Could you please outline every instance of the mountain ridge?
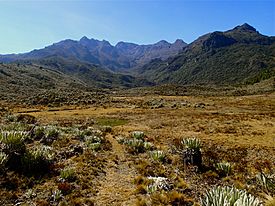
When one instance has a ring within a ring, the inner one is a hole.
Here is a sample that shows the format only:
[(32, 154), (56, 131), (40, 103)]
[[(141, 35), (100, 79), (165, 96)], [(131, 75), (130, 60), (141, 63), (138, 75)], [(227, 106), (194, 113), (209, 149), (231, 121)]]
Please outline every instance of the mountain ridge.
[[(187, 44), (182, 40), (176, 40), (175, 43), (170, 43), (164, 40), (162, 40), (154, 44), (142, 45), (132, 43), (124, 42), (118, 42), (115, 46), (111, 45), (108, 41), (104, 40), (101, 41), (93, 38), (89, 39), (88, 37), (84, 36), (79, 40), (75, 40), (67, 39), (61, 41), (45, 47), (46, 48), (32, 50), (32, 51), (27, 53), (17, 54), (0, 55), (0, 61), (5, 62), (11, 62), (21, 60), (35, 60), (45, 58), (52, 56), (61, 56), (67, 58), (75, 58), (78, 60), (98, 65), (104, 67), (113, 71), (124, 69), (129, 69), (138, 65), (143, 65), (150, 62), (152, 59), (157, 58), (165, 59), (173, 55), (175, 55), (184, 48)], [(132, 56), (128, 55), (129, 51), (129, 45), (131, 45), (131, 48), (135, 50), (134, 52), (130, 52)]]

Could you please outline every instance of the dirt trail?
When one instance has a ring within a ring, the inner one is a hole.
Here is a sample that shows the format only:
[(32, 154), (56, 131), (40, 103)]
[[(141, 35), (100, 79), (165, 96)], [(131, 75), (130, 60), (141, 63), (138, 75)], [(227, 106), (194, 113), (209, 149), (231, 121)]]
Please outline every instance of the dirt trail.
[(125, 155), (123, 147), (114, 139), (112, 135), (107, 135), (107, 139), (112, 143), (113, 156), (117, 156), (117, 161), (109, 160), (107, 164), (106, 177), (100, 184), (99, 191), (95, 200), (95, 206), (130, 206), (135, 205), (136, 199), (134, 194), (135, 186), (133, 183), (133, 181), (136, 175), (134, 168), (129, 168)]

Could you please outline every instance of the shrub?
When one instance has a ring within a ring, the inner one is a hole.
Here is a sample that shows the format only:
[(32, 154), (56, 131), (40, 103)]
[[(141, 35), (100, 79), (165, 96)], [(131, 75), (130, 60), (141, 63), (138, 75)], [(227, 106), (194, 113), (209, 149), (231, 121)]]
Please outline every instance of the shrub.
[(210, 190), (206, 192), (205, 196), (201, 201), (201, 205), (204, 206), (254, 206), (260, 206), (262, 205), (260, 201), (255, 197), (243, 190), (239, 190), (235, 188), (226, 187), (222, 187), (218, 186), (219, 187), (215, 187)]
[(193, 201), (185, 196), (185, 195), (176, 191), (170, 191), (167, 195), (170, 203), (172, 204), (170, 205), (176, 206), (191, 205), (196, 206), (193, 203)]
[(217, 163), (216, 166), (217, 171), (223, 176), (227, 176), (231, 174), (232, 170), (232, 164), (228, 162), (219, 162), (221, 163)]
[(70, 183), (66, 182), (61, 182), (63, 183), (59, 183), (58, 186), (58, 190), (60, 190), (63, 195), (65, 195), (69, 194), (72, 190), (72, 185)]
[(155, 150), (155, 151), (150, 152), (150, 156), (151, 156), (153, 160), (157, 161), (164, 162), (165, 158), (165, 153), (164, 152), (159, 150)]
[(6, 121), (9, 122), (15, 122), (17, 120), (16, 116), (12, 114), (9, 114), (5, 116)]
[(110, 126), (103, 126), (102, 131), (103, 129), (103, 132), (107, 133), (111, 133), (112, 131), (112, 127)]

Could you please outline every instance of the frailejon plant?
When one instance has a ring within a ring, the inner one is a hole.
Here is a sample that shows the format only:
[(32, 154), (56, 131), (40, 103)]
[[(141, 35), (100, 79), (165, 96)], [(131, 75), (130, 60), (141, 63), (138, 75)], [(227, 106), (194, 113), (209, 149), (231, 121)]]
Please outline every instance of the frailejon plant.
[(200, 167), (202, 163), (202, 159), (201, 150), (202, 145), (200, 140), (196, 138), (186, 138), (182, 140), (181, 143), (185, 148), (185, 149), (183, 152), (183, 157), (184, 165), (186, 166), (187, 164), (196, 165), (199, 167)]
[(231, 163), (227, 162), (221, 162), (216, 164), (216, 168), (219, 173), (224, 176), (227, 176), (231, 174), (233, 166)]
[(6, 164), (8, 160), (8, 154), (7, 156), (4, 152), (0, 152), (0, 171), (4, 169)]
[(275, 177), (274, 173), (273, 175), (263, 174), (265, 173), (260, 173), (256, 175), (257, 182), (262, 186), (265, 190), (270, 191), (270, 192), (275, 190)]
[(57, 126), (53, 126), (49, 125), (51, 126), (44, 126), (46, 127), (39, 126), (41, 127), (36, 127), (34, 130), (34, 139), (36, 140), (40, 140), (41, 143), (48, 145), (52, 144), (55, 140), (57, 140), (60, 134), (60, 128), (55, 127)]
[(170, 190), (171, 186), (171, 184), (169, 182), (168, 178), (162, 177), (149, 177), (147, 178), (151, 183), (146, 187), (146, 191), (149, 193), (153, 193), (159, 190), (166, 190), (166, 191)]
[(189, 149), (196, 150), (196, 151), (201, 149), (202, 145), (200, 140), (196, 138), (186, 138), (181, 141), (181, 142), (185, 147)]
[(101, 143), (102, 142), (102, 138), (98, 136), (85, 136), (84, 140), (85, 142), (90, 144), (91, 143)]
[(145, 150), (150, 150), (155, 146), (150, 142), (144, 142), (143, 145)]
[(9, 155), (20, 155), (24, 153), (26, 148), (25, 147), (24, 141), (27, 137), (28, 133), (27, 132), (13, 131), (1, 131), (0, 134), (0, 144), (1, 142), (3, 152), (4, 152)]
[(153, 160), (157, 161), (164, 162), (166, 156), (164, 152), (160, 150), (156, 150), (151, 152), (150, 151), (150, 155)]
[(77, 129), (76, 131), (77, 135), (80, 139), (84, 140), (85, 137), (90, 136), (102, 136), (103, 134), (101, 130), (95, 129), (90, 127), (84, 130)]
[(261, 206), (262, 204), (260, 200), (243, 190), (236, 189), (236, 188), (225, 187), (217, 186), (219, 187), (215, 187), (210, 190), (206, 192), (205, 196), (201, 201), (201, 205), (204, 206)]
[(97, 143), (88, 143), (87, 146), (88, 148), (94, 151), (96, 151), (100, 150), (102, 144), (99, 142), (95, 142)]
[(143, 133), (145, 132), (139, 131), (133, 131), (132, 133), (132, 137), (136, 139), (143, 140), (144, 141), (145, 134)]
[(76, 173), (74, 168), (70, 167), (66, 168), (64, 168), (60, 173), (60, 177), (62, 180), (73, 181), (74, 181), (76, 177)]
[(53, 201), (56, 202), (60, 201), (63, 197), (62, 192), (61, 190), (57, 189), (58, 190), (54, 190), (52, 193), (52, 197), (51, 195)]
[(45, 132), (46, 132), (44, 127), (38, 126), (40, 127), (35, 127), (34, 132), (33, 131), (34, 138), (35, 140), (39, 140), (43, 138), (45, 136)]
[(101, 137), (95, 136), (86, 136), (84, 139), (86, 146), (90, 149), (96, 151), (100, 150), (102, 143), (103, 139)]
[(24, 171), (28, 173), (28, 174), (35, 173), (46, 172), (50, 163), (52, 162), (55, 157), (55, 155), (51, 147), (42, 145), (37, 145), (26, 152), (21, 159), (21, 163)]
[(124, 143), (124, 144), (128, 145), (133, 152), (137, 153), (144, 152), (144, 144), (143, 140), (139, 139), (127, 139), (129, 140), (125, 140)]
[(59, 135), (59, 130), (58, 132), (57, 128), (53, 127), (48, 127), (46, 130), (46, 135), (45, 133), (46, 140), (50, 141), (51, 142), (57, 139)]
[(119, 144), (124, 144), (125, 142), (125, 138), (121, 136), (118, 136), (116, 139)]

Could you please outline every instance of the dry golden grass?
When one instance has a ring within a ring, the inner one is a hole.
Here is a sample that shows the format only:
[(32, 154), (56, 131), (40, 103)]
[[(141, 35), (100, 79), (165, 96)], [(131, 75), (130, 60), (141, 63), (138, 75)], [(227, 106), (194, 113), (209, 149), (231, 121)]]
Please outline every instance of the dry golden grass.
[[(103, 125), (112, 124), (112, 135), (106, 136), (113, 149), (103, 154), (105, 162), (101, 164), (106, 174), (99, 176), (97, 181), (91, 180), (91, 185), (97, 185), (94, 195), (86, 199), (98, 205), (180, 205), (189, 202), (196, 202), (207, 185), (222, 183), (246, 189), (247, 176), (255, 175), (258, 171), (274, 171), (275, 153), (275, 93), (270, 94), (238, 97), (201, 97), (177, 96), (111, 97), (115, 102), (107, 106), (96, 107), (92, 106), (79, 107), (71, 106), (50, 109), (45, 107), (29, 108), (17, 107), (12, 110), (16, 113), (27, 113), (36, 117), (41, 125), (56, 122), (71, 125), (77, 124), (81, 125), (96, 124)], [(236, 163), (235, 174), (227, 178), (222, 179), (213, 171), (209, 170), (200, 175), (191, 172), (187, 175), (182, 171), (184, 166), (180, 163), (181, 157), (171, 151), (183, 137), (194, 137), (202, 139), (204, 161), (211, 166), (211, 158), (218, 162), (224, 160)], [(128, 154), (123, 145), (118, 144), (114, 137), (119, 136), (128, 137), (131, 132), (137, 130), (145, 132), (147, 141), (152, 142), (156, 148), (168, 152), (169, 156), (169, 161), (163, 164), (157, 163), (152, 163), (147, 154), (134, 155)], [(151, 200), (147, 201), (143, 185), (135, 186), (134, 179), (141, 174), (141, 178), (148, 175), (156, 174), (169, 177), (177, 182), (176, 186), (177, 190), (166, 193), (154, 194), (150, 196)], [(89, 171), (81, 168), (89, 168), (88, 163), (78, 157), (71, 160), (81, 172), (83, 179), (79, 178), (83, 184), (86, 180), (85, 175), (92, 175)], [(153, 108), (147, 104), (152, 101), (164, 102), (160, 108)], [(41, 188), (50, 187), (53, 180), (40, 185)], [(258, 188), (249, 188), (256, 194)], [(82, 194), (86, 192), (84, 184)], [(204, 106), (197, 106), (202, 102)], [(83, 196), (79, 195), (75, 200)]]

